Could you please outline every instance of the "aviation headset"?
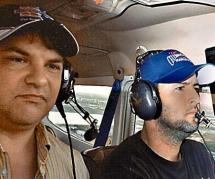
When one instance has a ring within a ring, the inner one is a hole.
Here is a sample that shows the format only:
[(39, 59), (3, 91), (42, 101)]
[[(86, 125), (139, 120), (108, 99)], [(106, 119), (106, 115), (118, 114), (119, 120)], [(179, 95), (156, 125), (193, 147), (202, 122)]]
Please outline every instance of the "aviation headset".
[(130, 101), (136, 115), (140, 117), (141, 119), (146, 120), (156, 119), (160, 116), (162, 109), (162, 105), (157, 87), (155, 84), (149, 81), (141, 79), (140, 68), (146, 57), (156, 54), (160, 53), (162, 51), (160, 50), (152, 50), (154, 51), (149, 51), (143, 54), (138, 56), (136, 62), (136, 72), (134, 81), (131, 88)]
[(64, 60), (62, 76), (61, 81), (61, 85), (58, 96), (56, 101), (56, 105), (61, 104), (62, 104), (62, 102), (68, 99), (71, 95), (71, 83), (74, 78), (74, 73), (72, 72), (70, 63), (66, 60)]

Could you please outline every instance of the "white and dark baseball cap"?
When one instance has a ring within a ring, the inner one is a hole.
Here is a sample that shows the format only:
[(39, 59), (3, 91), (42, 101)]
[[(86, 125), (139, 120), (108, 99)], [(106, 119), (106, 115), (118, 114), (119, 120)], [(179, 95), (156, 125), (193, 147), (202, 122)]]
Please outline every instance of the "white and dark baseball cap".
[(65, 57), (69, 57), (77, 54), (79, 50), (79, 46), (76, 40), (71, 31), (67, 29), (64, 25), (58, 22), (48, 15), (45, 10), (43, 10), (38, 7), (21, 6), (15, 5), (3, 5), (5, 6), (0, 6), (0, 41), (1, 41), (14, 34), (23, 31), (27, 31), (30, 29), (35, 27), (40, 29), (40, 31), (47, 37), (45, 38), (50, 38), (51, 42), (55, 44), (57, 48)]

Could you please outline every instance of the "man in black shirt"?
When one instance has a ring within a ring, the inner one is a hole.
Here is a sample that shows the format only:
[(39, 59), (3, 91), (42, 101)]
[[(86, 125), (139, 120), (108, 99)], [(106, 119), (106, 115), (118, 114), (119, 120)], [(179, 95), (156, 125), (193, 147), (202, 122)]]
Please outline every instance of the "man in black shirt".
[(203, 144), (196, 141), (185, 139), (197, 130), (199, 125), (199, 121), (196, 117), (196, 114), (199, 110), (199, 84), (207, 84), (215, 81), (215, 66), (210, 64), (206, 65), (194, 65), (185, 55), (178, 51), (170, 49), (162, 51), (151, 51), (139, 57), (138, 56), (136, 77), (132, 86), (131, 93), (131, 100), (135, 113), (141, 118), (145, 120), (142, 131), (130, 137), (123, 142), (109, 155), (104, 163), (103, 170), (103, 177), (106, 179), (215, 179), (215, 166), (214, 161), (210, 153)]

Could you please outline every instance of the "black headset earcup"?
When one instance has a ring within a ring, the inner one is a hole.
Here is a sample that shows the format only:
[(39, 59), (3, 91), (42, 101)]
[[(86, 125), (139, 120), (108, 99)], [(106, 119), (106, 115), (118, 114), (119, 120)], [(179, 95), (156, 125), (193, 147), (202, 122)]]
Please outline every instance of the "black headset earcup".
[(147, 120), (156, 119), (160, 116), (162, 108), (161, 102), (158, 91), (155, 85), (149, 81), (141, 80), (135, 80), (133, 84), (132, 84), (130, 100), (131, 102), (131, 104), (134, 110), (136, 115), (137, 115), (142, 119)]
[(70, 93), (71, 83), (73, 79), (73, 75), (71, 74), (73, 74), (71, 70), (70, 65), (67, 61), (67, 63), (65, 62), (64, 64), (62, 76), (61, 81), (61, 85), (59, 93), (57, 98), (56, 103), (57, 104), (61, 103), (67, 99), (68, 99), (71, 94)]

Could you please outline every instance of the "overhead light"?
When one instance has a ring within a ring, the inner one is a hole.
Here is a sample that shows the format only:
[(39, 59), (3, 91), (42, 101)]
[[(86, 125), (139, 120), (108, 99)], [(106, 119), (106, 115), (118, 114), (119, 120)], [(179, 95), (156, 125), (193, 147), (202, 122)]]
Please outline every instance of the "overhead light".
[(102, 0), (93, 0), (97, 3), (95, 4), (100, 4), (104, 1)]
[(109, 11), (113, 8), (118, 4), (118, 0), (84, 0), (84, 5), (95, 8), (96, 9), (100, 9), (102, 10)]

